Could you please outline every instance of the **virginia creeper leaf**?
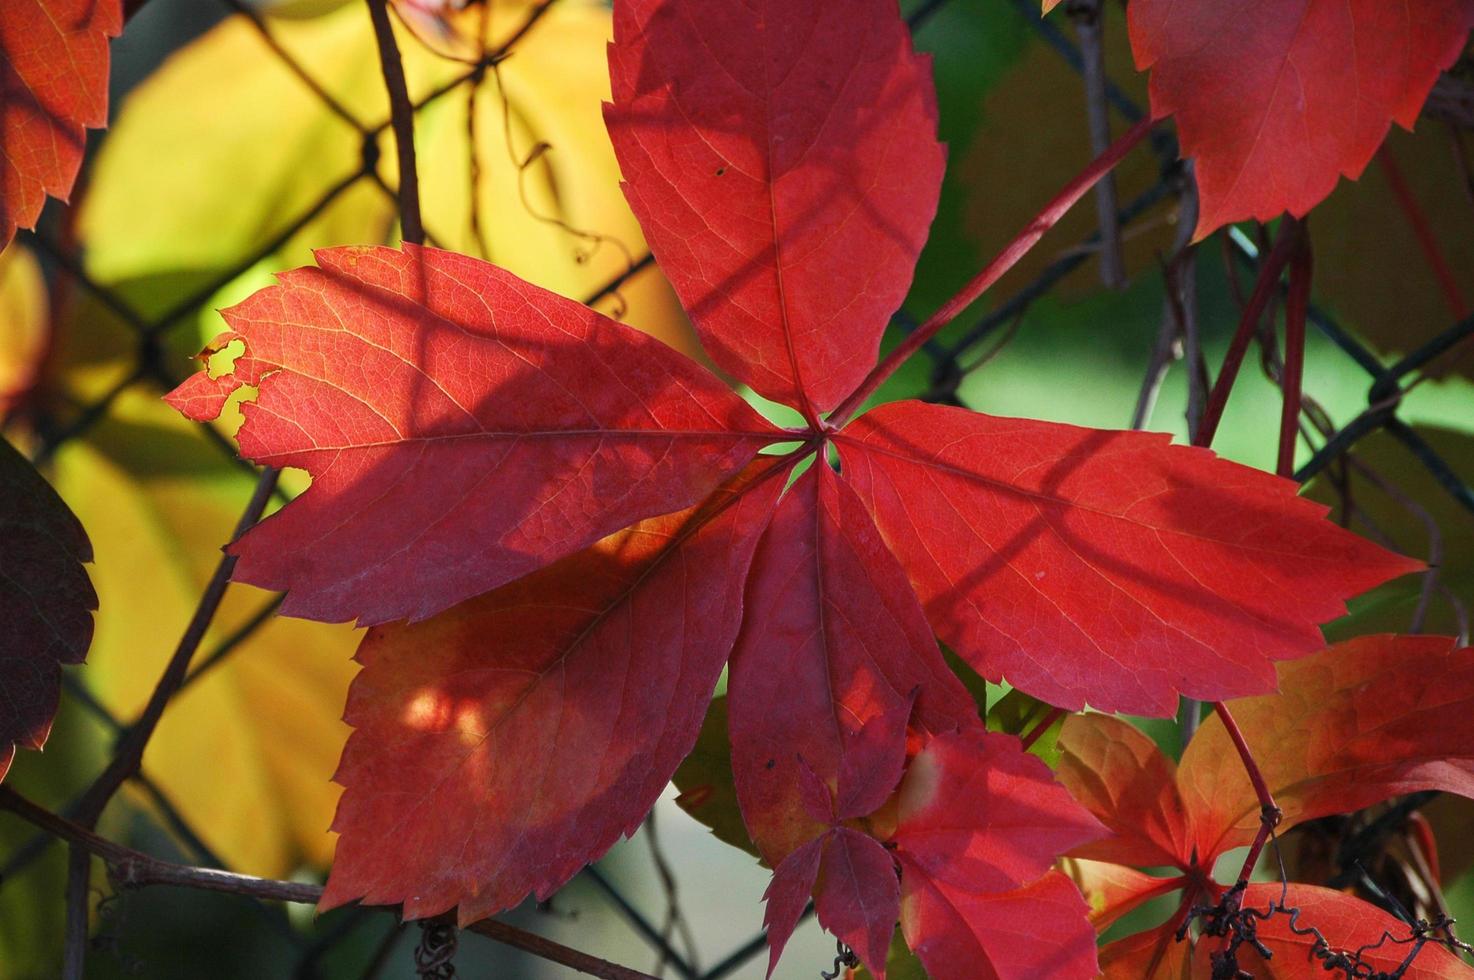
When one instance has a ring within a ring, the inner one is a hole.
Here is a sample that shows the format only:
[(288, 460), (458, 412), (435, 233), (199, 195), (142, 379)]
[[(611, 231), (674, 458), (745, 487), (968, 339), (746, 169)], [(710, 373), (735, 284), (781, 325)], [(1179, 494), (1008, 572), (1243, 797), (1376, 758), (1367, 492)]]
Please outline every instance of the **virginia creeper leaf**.
[[(1474, 798), (1474, 649), (1460, 648), (1448, 637), (1380, 635), (1346, 641), (1308, 659), (1280, 667), (1280, 694), (1234, 701), (1229, 706), (1283, 815), (1282, 828), (1321, 816), (1354, 811), (1396, 796), (1426, 789), (1439, 789)], [(1215, 853), (1250, 842), (1259, 825), (1259, 804), (1220, 718), (1209, 717), (1184, 753), (1179, 776), (1182, 793), (1194, 816), (1198, 848), (1204, 853)]]
[(1344, 612), (1345, 599), (1387, 579), (1421, 567), (1324, 521), (1325, 507), (1294, 497), (1294, 483), (1216, 458), (1206, 450), (1171, 445), (1163, 435), (1087, 429), (1040, 421), (999, 418), (944, 406), (905, 402), (885, 405), (861, 417), (836, 437), (849, 479), (907, 571), (939, 636), (990, 681), (1004, 680), (1054, 705), (1164, 716), (1175, 712), (1179, 693), (1206, 701), (1262, 692), (1274, 685), (1273, 662), (1307, 655), (1323, 644), (1317, 625)]
[(121, 0), (8, 0), (0, 6), (0, 249), (12, 240), (17, 227), (33, 227), (48, 196), (64, 199), (69, 195), (82, 161), (86, 129), (103, 127), (107, 122), (108, 39), (121, 33), (123, 16)]
[(1411, 129), (1438, 74), (1457, 59), (1474, 18), (1471, 0), (1425, 0), (1415, 5), (1372, 0), (1288, 0), (1268, 6), (1251, 0), (1137, 0), (1129, 8), (1130, 37), (1138, 69), (1151, 70), (1150, 89), (1153, 115), (1175, 116), (1184, 154), (1195, 159), (1201, 209), (1196, 235), (1200, 238), (1227, 223), (1251, 218), (1266, 222), (1286, 211), (1301, 217), (1330, 193), (1340, 176), (1358, 178), (1394, 122)]
[(319, 267), (292, 271), (224, 314), (246, 349), (227, 376), (195, 375), (169, 396), (172, 404), (197, 421), (215, 417), (229, 394), (243, 384), (259, 388), (238, 436), (243, 455), (259, 463), (306, 468), (315, 480), (307, 493), (233, 543), (237, 580), (284, 592), (283, 614), (372, 625), (405, 618), (419, 620), (526, 574), (636, 520), (692, 504), (744, 464), (772, 436), (766, 423), (705, 370), (652, 338), (473, 258), (407, 245), (403, 248), (340, 248), (317, 252)]
[(92, 560), (92, 547), (80, 522), (24, 456), (0, 438), (0, 780), (9, 769), (17, 746), (39, 750), (45, 745), (59, 704), (61, 665), (83, 662), (92, 638), (97, 596), (82, 564)]
[(908, 945), (922, 961), (931, 980), (1033, 980), (1044, 977), (1073, 980), (1098, 976), (1095, 934), (1086, 917), (1084, 902), (1070, 880), (1056, 870), (1024, 888), (1002, 893), (977, 893), (933, 878), (902, 854), (901, 924)]
[[(747, 827), (769, 864), (776, 867), (788, 853), (823, 830), (801, 803), (799, 759), (832, 786), (837, 786), (848, 752), (884, 753), (884, 747), (854, 743), (865, 723), (897, 709), (908, 709), (917, 693), (916, 717), (919, 727), (938, 733), (978, 722), (974, 703), (947, 667), (905, 578), (851, 490), (829, 466), (816, 462), (791, 488), (780, 503), (754, 560), (743, 628), (732, 658), (728, 695), (733, 774)], [(895, 743), (904, 748), (904, 724), (890, 734)]]
[(856, 952), (877, 980), (884, 980), (888, 953), (900, 910), (900, 886), (894, 860), (875, 838), (841, 826), (826, 836), (815, 896), (817, 918), (824, 927)]
[(900, 791), (898, 826), (891, 840), (910, 863), (936, 881), (951, 883), (972, 892), (1003, 892), (1043, 876), (1059, 854), (1104, 835), (1105, 829), (1067, 793), (1041, 761), (1023, 751), (1017, 738), (973, 729), (931, 739), (910, 765)]
[(771, 977), (785, 947), (801, 917), (816, 883), (827, 836), (820, 836), (810, 841), (791, 852), (776, 869), (764, 896), (765, 905), (764, 926), (770, 951), (767, 976)]
[(46, 282), (34, 254), (21, 244), (0, 251), (0, 418), (6, 418), (22, 403), (37, 381), (50, 345), (50, 314)]
[(1100, 951), (1100, 965), (1104, 980), (1193, 980), (1192, 945), (1188, 942), (1178, 942), (1175, 935), (1176, 927), (1170, 922), (1158, 928), (1144, 931), (1104, 945)]
[(1090, 909), (1090, 920), (1098, 932), (1103, 932), (1119, 918), (1152, 898), (1178, 890), (1182, 884), (1181, 879), (1163, 878), (1147, 874), (1121, 864), (1072, 857), (1061, 860), (1061, 870), (1068, 875), (1080, 890)]
[(373, 904), (402, 903), (407, 917), (434, 915), (456, 905), (464, 923), (520, 902), (529, 892), (544, 900), (574, 873), (638, 826), (693, 743), (742, 615), (742, 582), (782, 482), (769, 461), (730, 482), (699, 508), (642, 522), (533, 575), (415, 625), (396, 624), (369, 631), (357, 656), (364, 668), (350, 691), (346, 720), (354, 726), (336, 779), (346, 787), (334, 826), (342, 836), (322, 905), (329, 908), (360, 897)]
[(663, 270), (675, 288), (714, 362), (768, 398), (820, 412), (833, 408), (870, 371), (886, 321), (902, 302), (937, 205), (944, 162), (936, 136), (936, 108), (927, 59), (916, 56), (893, 0), (762, 0), (747, 4), (685, 4), (646, 0), (622, 0), (615, 7), (615, 40), (610, 57), (614, 102), (605, 112), (630, 201)]
[[(1178, 768), (1147, 735), (1126, 721), (1104, 715), (1092, 714), (1068, 717), (1060, 736), (1061, 759), (1057, 778), (1074, 797), (1114, 833), (1111, 837), (1083, 846), (1075, 852), (1077, 856), (1118, 864), (1147, 866), (1174, 865), (1191, 858), (1192, 827), (1177, 785)], [(1235, 751), (1230, 760), (1241, 765)]]

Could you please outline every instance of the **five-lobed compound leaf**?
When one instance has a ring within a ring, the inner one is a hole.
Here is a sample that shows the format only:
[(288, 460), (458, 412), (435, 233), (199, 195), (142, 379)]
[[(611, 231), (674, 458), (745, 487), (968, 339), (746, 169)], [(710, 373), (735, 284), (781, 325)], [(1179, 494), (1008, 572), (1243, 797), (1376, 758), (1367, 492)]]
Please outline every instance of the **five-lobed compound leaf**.
[(939, 636), (988, 680), (1003, 680), (1057, 706), (1164, 716), (1175, 712), (1179, 694), (1210, 701), (1267, 691), (1275, 684), (1273, 662), (1307, 655), (1322, 645), (1318, 624), (1344, 613), (1344, 600), (1381, 582), (1421, 567), (1324, 521), (1325, 507), (1296, 497), (1292, 482), (1220, 459), (1203, 449), (1172, 446), (1167, 435), (1097, 430), (1035, 420), (1000, 418), (949, 407), (902, 401), (875, 409), (835, 436), (847, 476), (907, 571)]
[(455, 906), (463, 924), (519, 903), (530, 892), (543, 899), (639, 824), (696, 738), (708, 702), (740, 622), (744, 574), (782, 484), (780, 463), (754, 463), (699, 508), (642, 522), (537, 573), (420, 623), (370, 630), (357, 655), (364, 668), (351, 689), (346, 719), (354, 726), (336, 779), (346, 787), (334, 826), (342, 836), (322, 905), (329, 908), (360, 897), (373, 904), (403, 904), (406, 917), (433, 915)]
[(630, 201), (663, 270), (680, 296), (714, 362), (765, 396), (816, 413), (831, 409), (859, 383), (873, 365), (883, 329), (905, 295), (937, 204), (944, 163), (927, 60), (916, 55), (893, 0), (757, 0), (753, 3), (692, 5), (651, 0), (622, 0), (615, 7), (615, 42), (609, 53), (614, 100), (606, 114)]
[(103, 127), (107, 122), (108, 41), (123, 29), (123, 0), (8, 0), (0, 6), (0, 249), (12, 240), (17, 227), (33, 228), (48, 197), (67, 198), (82, 163), (86, 129)]
[[(1352, 812), (1396, 796), (1434, 788), (1474, 798), (1474, 651), (1444, 637), (1379, 635), (1345, 641), (1312, 658), (1281, 666), (1279, 694), (1238, 700), (1230, 706), (1270, 790), (1284, 813), (1283, 828), (1329, 814)], [(1259, 804), (1222, 722), (1215, 716), (1208, 718), (1183, 755), (1179, 778), (1184, 801), (1194, 814), (1197, 847), (1207, 854), (1250, 843), (1259, 825)]]
[(236, 580), (287, 592), (282, 613), (373, 626), (399, 619), (419, 620), (521, 577), (637, 520), (692, 505), (743, 465), (777, 433), (710, 373), (658, 341), (477, 259), (407, 244), (401, 251), (377, 246), (318, 251), (319, 267), (295, 270), (224, 314), (233, 329), (219, 343), (245, 342), (231, 373), (214, 378), (201, 371), (170, 395), (171, 403), (196, 420), (213, 419), (233, 390), (245, 384), (259, 389), (238, 436), (243, 456), (262, 464), (302, 467), (314, 476), (310, 490), (232, 545)]
[(1150, 71), (1152, 114), (1176, 118), (1184, 155), (1194, 158), (1202, 208), (1196, 234), (1200, 238), (1227, 223), (1251, 218), (1266, 222), (1286, 211), (1300, 217), (1328, 195), (1342, 175), (1358, 178), (1394, 122), (1411, 129), (1437, 76), (1457, 59), (1474, 20), (1474, 3), (1469, 0), (1424, 0), (1416, 5), (1375, 0), (1287, 0), (1268, 5), (1252, 0), (1137, 0), (1129, 6), (1130, 37), (1138, 68)]
[(82, 563), (92, 560), (92, 549), (84, 529), (63, 501), (17, 449), (0, 438), (0, 780), (9, 769), (17, 746), (38, 750), (45, 744), (60, 701), (60, 664), (81, 664), (91, 643), (97, 597)]
[(853, 790), (841, 778), (850, 752), (884, 755), (884, 746), (866, 746), (859, 738), (869, 722), (901, 709), (901, 724), (889, 732), (893, 745), (905, 749), (905, 716), (915, 698), (917, 725), (936, 734), (979, 722), (974, 702), (948, 669), (904, 576), (851, 490), (829, 466), (817, 462), (796, 481), (780, 503), (757, 554), (747, 594), (745, 623), (732, 657), (728, 699), (733, 774), (746, 825), (770, 865), (776, 867), (794, 849), (822, 831), (822, 826), (801, 802), (800, 768), (806, 766), (842, 797)]

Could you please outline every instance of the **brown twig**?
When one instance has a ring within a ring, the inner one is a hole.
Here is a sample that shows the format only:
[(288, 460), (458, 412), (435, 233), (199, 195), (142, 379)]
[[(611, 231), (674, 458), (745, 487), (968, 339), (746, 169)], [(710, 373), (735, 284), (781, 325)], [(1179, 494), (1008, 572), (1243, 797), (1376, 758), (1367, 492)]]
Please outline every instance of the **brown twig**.
[[(1092, 154), (1099, 156), (1110, 146), (1111, 132), (1106, 93), (1102, 13), (1100, 0), (1073, 0), (1068, 9), (1079, 41), (1086, 105), (1086, 117)], [(1113, 173), (1107, 173), (1094, 188), (1100, 236), (1100, 277), (1108, 288), (1121, 289), (1126, 283), (1121, 231), (1118, 216), (1117, 192)]]
[(391, 125), (394, 135), (399, 168), (398, 199), (403, 240), (416, 245), (425, 243), (421, 218), (414, 141), (414, 107), (409, 96), (400, 54), (387, 7), (387, 0), (367, 0), (377, 42), (381, 67), (390, 103)]
[[(160, 885), (184, 887), (262, 899), (316, 905), (323, 889), (315, 884), (261, 878), (165, 861), (108, 840), (76, 822), (57, 815), (31, 801), (8, 786), (0, 785), (0, 808), (9, 811), (72, 845), (74, 854), (80, 854), (84, 862), (95, 856), (107, 863), (111, 878), (119, 888), (134, 888)], [(496, 920), (484, 920), (467, 926), (468, 930), (603, 980), (652, 980), (650, 975), (614, 964)]]

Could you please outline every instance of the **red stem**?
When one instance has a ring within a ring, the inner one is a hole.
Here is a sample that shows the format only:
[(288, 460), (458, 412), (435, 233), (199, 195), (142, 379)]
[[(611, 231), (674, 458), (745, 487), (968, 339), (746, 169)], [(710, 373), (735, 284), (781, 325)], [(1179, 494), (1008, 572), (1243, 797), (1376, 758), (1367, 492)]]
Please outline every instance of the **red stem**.
[(1425, 215), (1406, 180), (1399, 165), (1385, 142), (1377, 152), (1377, 160), (1400, 207), (1429, 265), (1441, 288), (1450, 311), (1455, 318), (1462, 319), (1469, 315), (1469, 306)]
[(1295, 470), (1294, 461), (1302, 402), (1302, 387), (1306, 323), (1312, 272), (1312, 257), (1308, 237), (1301, 233), (1290, 264), (1289, 285), (1285, 315), (1285, 349), (1282, 379), (1283, 399), (1277, 467), (1277, 472), (1281, 477), (1292, 478)]
[(1029, 750), (1049, 728), (1053, 725), (1065, 714), (1065, 710), (1060, 708), (1052, 708), (1043, 719), (1021, 738), (1022, 747), (1024, 751)]
[(832, 428), (841, 428), (899, 366), (1008, 272), (1094, 185), (1114, 168), (1152, 129), (1155, 121), (1148, 118), (1137, 123), (1068, 184), (991, 262), (878, 364), (854, 392), (846, 398), (828, 420)]
[(1245, 307), (1218, 378), (1211, 391), (1193, 445), (1204, 447), (1211, 445), (1242, 363), (1263, 311), (1279, 285), (1280, 275), (1288, 261), (1299, 233), (1299, 223), (1288, 216), (1281, 227), (1274, 246), (1263, 262), (1253, 293)]
[(1247, 855), (1238, 880), (1247, 881), (1273, 828), (1278, 825), (1282, 812), (1276, 803), (1254, 759), (1242, 732), (1225, 703), (1216, 701), (1213, 707), (1239, 754), (1261, 807), (1261, 827)]

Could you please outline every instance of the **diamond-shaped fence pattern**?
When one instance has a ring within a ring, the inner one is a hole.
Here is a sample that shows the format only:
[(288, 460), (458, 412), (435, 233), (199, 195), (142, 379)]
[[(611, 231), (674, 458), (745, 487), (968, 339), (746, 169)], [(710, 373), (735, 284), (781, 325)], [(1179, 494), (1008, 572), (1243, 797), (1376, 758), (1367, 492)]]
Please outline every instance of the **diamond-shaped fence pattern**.
[[(381, 174), (380, 141), (392, 120), (362, 121), (336, 99), (272, 35), (271, 27), (242, 0), (215, 0), (254, 25), (262, 44), (301, 81), (301, 97), (317, 101), (361, 138), (358, 167), (325, 181), (321, 194), (251, 255), (184, 295), (159, 315), (145, 316), (116, 291), (91, 279), (71, 250), (46, 231), (22, 236), (46, 260), (54, 275), (65, 277), (129, 327), (135, 347), (132, 369), (111, 388), (60, 420), (42, 416), (32, 419), (39, 433), (38, 464), (103, 421), (124, 393), (140, 386), (162, 394), (183, 379), (171, 376), (163, 354), (165, 337), (195, 316), (224, 287), (280, 249), (350, 189), (368, 183), (393, 202), (398, 192)], [(1100, 230), (1060, 257), (974, 322), (928, 343), (923, 349), (931, 364), (927, 399), (961, 405), (960, 384), (1012, 336), (1025, 312), (1071, 273), (1168, 198), (1178, 199), (1180, 227), (1191, 230), (1194, 199), (1192, 176), (1166, 128), (1158, 128), (1150, 143), (1160, 165), (1157, 182), (1135, 198), (1101, 210)], [(1307, 398), (1304, 433), (1318, 448), (1295, 476), (1304, 481), (1325, 471), (1345, 470), (1356, 443), (1380, 429), (1395, 438), (1453, 499), (1474, 514), (1474, 494), (1464, 477), (1398, 414), (1402, 394), (1422, 377), (1419, 371), (1474, 334), (1474, 318), (1464, 318), (1394, 363), (1386, 363), (1323, 310), (1312, 306), (1308, 318), (1368, 380), (1368, 408), (1345, 424), (1333, 427)], [(716, 980), (743, 968), (766, 950), (761, 933), (703, 969), (696, 967), (695, 942), (677, 904), (673, 876), (647, 826), (657, 876), (666, 891), (668, 909), (663, 922), (651, 922), (608, 876), (591, 866), (584, 877), (651, 950), (656, 973), (691, 980)], [(1134, 124), (1146, 111), (1101, 75), (1088, 32), (1076, 31), (1086, 50), (1055, 22), (1039, 18), (1037, 0), (1011, 0), (1020, 15), (1070, 65), (1085, 76), (1092, 112)], [(1169, 361), (1184, 356), (1191, 367), (1199, 361), (1185, 284), (1173, 280), (1184, 273), (1189, 244), (1183, 235), (1162, 265), (1177, 316), (1165, 316), (1162, 334), (1149, 362), (1136, 415), (1138, 425), (1146, 417)], [(295, 948), (297, 976), (313, 977), (334, 947), (377, 913), (370, 909), (351, 910), (310, 936), (293, 925), (279, 903), (245, 895), (261, 922)], [(204, 867), (228, 870), (166, 796), (136, 765), (120, 770), (149, 803), (183, 851)], [(484, 81), (488, 72), (537, 26), (555, 0), (529, 6), (525, 20), (504, 43), (413, 104), (415, 112)], [(214, 647), (189, 651), (175, 693), (219, 665), (273, 615), (281, 597), (272, 597)], [(456, 932), (443, 922), (422, 928), (415, 963), (422, 976), (453, 976)], [(139, 722), (119, 720), (69, 676), (66, 691), (115, 735), (122, 754)], [(0, 887), (57, 842), (40, 834), (0, 862)], [(1227, 239), (1232, 261), (1254, 273), (1261, 246), (1235, 230)], [(584, 300), (596, 303), (655, 265), (648, 253)], [(377, 975), (406, 927), (390, 928), (364, 975)], [(949, 2), (927, 0), (913, 6), (909, 23), (917, 30)], [(231, 464), (255, 471), (216, 430), (201, 427)], [(114, 895), (99, 910), (104, 938), (118, 931)], [(72, 817), (99, 805), (84, 794), (61, 812)], [(1267, 353), (1265, 369), (1277, 381), (1278, 359)], [(894, 325), (903, 332), (916, 326), (902, 313)], [(1084, 2), (1077, 13), (1093, 16), (1093, 5)], [(552, 955), (566, 965), (579, 968), (574, 959)], [(286, 499), (268, 480), (262, 488)], [(645, 976), (628, 970), (603, 975)], [(86, 924), (84, 878), (82, 925)], [(127, 964), (126, 950), (114, 951)]]

